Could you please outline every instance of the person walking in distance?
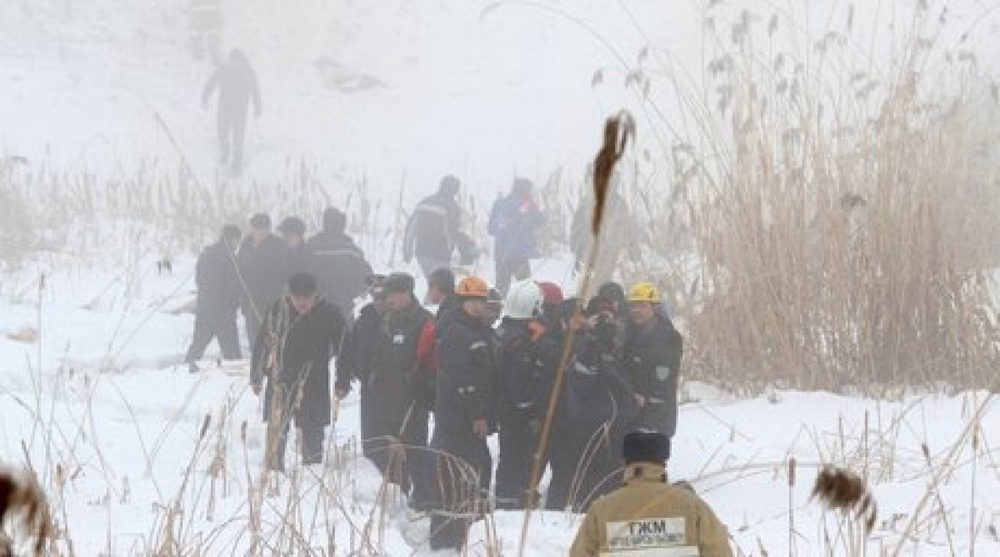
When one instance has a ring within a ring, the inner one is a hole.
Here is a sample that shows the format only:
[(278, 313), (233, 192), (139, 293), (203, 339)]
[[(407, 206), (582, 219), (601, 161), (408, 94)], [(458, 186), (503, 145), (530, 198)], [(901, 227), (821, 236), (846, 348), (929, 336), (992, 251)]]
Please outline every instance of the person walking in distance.
[(494, 257), (496, 266), (496, 288), (505, 295), (512, 279), (521, 280), (527, 279), (531, 276), (530, 259), (537, 256), (535, 231), (545, 223), (545, 218), (534, 200), (532, 193), (533, 184), (525, 178), (515, 178), (510, 195), (497, 200), (492, 207), (488, 224), (488, 232), (495, 237)]
[(185, 358), (191, 372), (198, 372), (197, 360), (201, 359), (207, 347), (213, 338), (217, 339), (223, 359), (240, 359), (241, 354), (236, 322), (236, 316), (240, 300), (240, 286), (236, 263), (235, 252), (242, 234), (236, 225), (225, 225), (219, 240), (205, 248), (199, 256), (195, 268), (195, 277), (197, 292), (194, 333)]
[(435, 484), (442, 487), (441, 506), (433, 510), (430, 525), (430, 545), (432, 549), (447, 548), (460, 549), (464, 546), (469, 525), (484, 512), (491, 481), (492, 459), (485, 439), (494, 431), (493, 411), (495, 404), (494, 384), (496, 373), (495, 352), (491, 331), (484, 321), (488, 292), (487, 284), (479, 277), (465, 277), (457, 284), (456, 295), (462, 303), (444, 330), (438, 329), (439, 342), (438, 355), (440, 364), (435, 405), (435, 422), (432, 445), (438, 453)]
[(257, 77), (246, 56), (240, 49), (233, 49), (229, 54), (227, 61), (215, 69), (205, 86), (202, 95), (202, 106), (207, 109), (211, 95), (218, 89), (217, 114), (217, 131), (220, 154), (220, 163), (225, 164), (232, 155), (231, 171), (233, 176), (242, 174), (244, 157), (244, 144), (249, 105), (253, 104), (255, 117), (259, 118), (262, 113), (261, 97)]
[(324, 430), (331, 420), (330, 374), (329, 367), (331, 358), (339, 353), (345, 329), (345, 322), (338, 308), (317, 295), (317, 283), (315, 277), (307, 273), (297, 273), (288, 280), (287, 295), (277, 299), (267, 312), (253, 351), (251, 379), (251, 389), (258, 396), (264, 386), (264, 420), (268, 423), (264, 462), (269, 470), (284, 471), (284, 457), (288, 429), (293, 422), (300, 433), (302, 463), (306, 465), (322, 463)]
[(237, 261), (242, 281), (242, 290), (241, 306), (247, 334), (249, 347), (254, 345), (263, 315), (274, 300), (280, 296), (288, 277), (286, 269), (287, 249), (281, 239), (271, 232), (271, 219), (267, 213), (257, 213), (250, 220), (250, 231), (241, 244), (237, 254)]
[(708, 504), (691, 490), (668, 483), (665, 463), (670, 453), (670, 442), (662, 433), (638, 431), (628, 433), (624, 440), (623, 453), (626, 464), (623, 486), (599, 499), (591, 506), (578, 530), (570, 550), (570, 557), (665, 555), (683, 557), (733, 557), (727, 529)]
[(460, 235), (461, 211), (456, 198), (460, 188), (460, 182), (455, 176), (449, 175), (443, 178), (436, 193), (425, 198), (417, 204), (407, 223), (403, 243), (403, 257), (405, 262), (409, 263), (415, 255), (424, 277), (428, 278), (435, 269), (450, 267), (453, 253)]

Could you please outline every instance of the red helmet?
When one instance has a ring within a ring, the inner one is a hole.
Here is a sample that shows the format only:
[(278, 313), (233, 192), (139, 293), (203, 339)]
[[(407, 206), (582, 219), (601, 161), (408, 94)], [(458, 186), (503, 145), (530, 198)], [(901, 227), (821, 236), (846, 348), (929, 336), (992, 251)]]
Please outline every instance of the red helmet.
[(555, 282), (544, 281), (536, 283), (541, 290), (543, 295), (544, 303), (549, 304), (561, 304), (564, 300), (564, 296), (562, 290)]

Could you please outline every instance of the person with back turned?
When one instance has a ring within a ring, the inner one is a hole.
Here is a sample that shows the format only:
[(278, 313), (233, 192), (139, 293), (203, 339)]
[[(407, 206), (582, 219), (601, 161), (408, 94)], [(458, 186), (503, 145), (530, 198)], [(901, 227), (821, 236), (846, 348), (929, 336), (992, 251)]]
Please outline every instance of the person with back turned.
[(231, 155), (231, 171), (234, 176), (241, 175), (243, 168), (244, 142), (249, 105), (253, 104), (255, 117), (260, 117), (262, 112), (261, 98), (257, 76), (244, 52), (238, 49), (230, 51), (228, 59), (214, 71), (203, 90), (202, 105), (207, 109), (209, 100), (213, 93), (218, 89), (217, 116), (217, 131), (220, 154), (220, 162), (224, 164), (229, 161)]
[(205, 248), (198, 258), (195, 270), (197, 293), (194, 334), (185, 359), (192, 373), (199, 371), (197, 363), (213, 338), (217, 339), (222, 357), (228, 360), (241, 358), (241, 354), (237, 329), (236, 318), (240, 302), (240, 286), (235, 257), (235, 252), (241, 237), (241, 230), (236, 225), (225, 225), (218, 241)]
[(678, 557), (729, 557), (733, 555), (726, 526), (722, 524), (709, 505), (690, 489), (669, 484), (664, 463), (670, 456), (670, 440), (661, 433), (646, 431), (634, 431), (625, 436), (623, 453), (626, 463), (624, 485), (593, 503), (578, 531), (570, 550), (571, 557), (668, 555)]

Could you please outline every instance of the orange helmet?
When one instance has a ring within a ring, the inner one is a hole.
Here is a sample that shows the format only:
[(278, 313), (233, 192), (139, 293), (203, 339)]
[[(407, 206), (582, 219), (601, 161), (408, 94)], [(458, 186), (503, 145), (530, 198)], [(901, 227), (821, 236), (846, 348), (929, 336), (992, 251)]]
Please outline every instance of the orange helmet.
[(478, 298), (487, 299), (489, 292), (489, 288), (486, 282), (480, 278), (472, 276), (468, 276), (460, 280), (455, 290), (456, 295), (461, 298)]

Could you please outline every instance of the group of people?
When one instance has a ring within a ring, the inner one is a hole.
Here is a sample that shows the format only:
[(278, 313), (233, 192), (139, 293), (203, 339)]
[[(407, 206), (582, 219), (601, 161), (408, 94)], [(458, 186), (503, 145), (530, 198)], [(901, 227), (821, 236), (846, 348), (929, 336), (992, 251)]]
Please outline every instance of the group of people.
[(354, 300), (365, 293), (372, 270), (362, 251), (347, 233), (347, 215), (336, 208), (327, 208), (322, 215), (322, 230), (307, 239), (305, 221), (295, 216), (284, 219), (274, 233), (270, 216), (265, 213), (254, 214), (249, 223), (249, 231), (244, 237), (239, 227), (231, 224), (224, 226), (219, 239), (201, 252), (195, 265), (196, 303), (194, 334), (185, 358), (191, 372), (198, 372), (198, 362), (213, 339), (218, 340), (222, 357), (226, 359), (241, 359), (242, 353), (237, 327), (237, 315), (242, 314), (245, 326), (246, 342), (251, 348), (255, 346), (264, 320), (274, 301), (282, 297), (295, 273), (308, 273), (317, 284), (316, 292), (335, 306), (346, 321), (351, 321)]
[[(450, 267), (453, 254), (457, 252), (462, 264), (474, 263), (480, 251), (470, 236), (461, 230), (462, 214), (457, 198), (461, 184), (457, 177), (449, 174), (441, 180), (438, 191), (419, 202), (408, 219), (403, 242), (404, 261), (408, 263), (415, 257), (425, 278), (436, 269)], [(505, 295), (512, 279), (523, 280), (531, 275), (530, 260), (539, 256), (536, 233), (546, 222), (545, 216), (534, 198), (532, 181), (518, 176), (513, 182), (509, 195), (498, 197), (490, 211), (487, 230), (494, 238), (493, 258), (495, 262), (496, 289)]]
[[(457, 181), (447, 176), (436, 193), (419, 204), (408, 225), (404, 256), (416, 257), (427, 282), (427, 291), (418, 298), (415, 277), (403, 272), (376, 275), (346, 231), (347, 215), (332, 207), (323, 213), (323, 231), (306, 240), (303, 219), (290, 216), (272, 234), (267, 214), (254, 215), (247, 239), (233, 226), (224, 227), (219, 241), (205, 249), (197, 261), (198, 303), (194, 339), (186, 357), (193, 372), (210, 339), (218, 337), (224, 358), (240, 358), (235, 314), (241, 308), (252, 353), (250, 385), (254, 393), (263, 395), (267, 437), (264, 462), (269, 470), (284, 471), (288, 430), (296, 426), (303, 465), (322, 463), (324, 430), (331, 423), (332, 395), (339, 400), (358, 387), (362, 448), (387, 482), (398, 485), (411, 508), (431, 513), (429, 540), (432, 548), (462, 548), (470, 524), (491, 508), (512, 509), (541, 506), (550, 509), (584, 511), (621, 484), (623, 470), (628, 481), (666, 480), (663, 466), (677, 422), (677, 391), (683, 345), (652, 282), (639, 282), (626, 289), (614, 282), (605, 282), (589, 300), (565, 297), (558, 284), (530, 279), (530, 249), (497, 250), (497, 284), (493, 289), (481, 277), (467, 276), (458, 280), (449, 266), (453, 250), (461, 251), (462, 235), (453, 212)], [(499, 243), (508, 246), (542, 217), (530, 194), (530, 181), (515, 182), (511, 195), (496, 204), (489, 223)], [(628, 448), (646, 443), (662, 446), (659, 475), (648, 475), (657, 463), (630, 457)], [(533, 468), (550, 471), (544, 497)], [(540, 434), (549, 418), (551, 430), (546, 449), (540, 452)], [(704, 532), (726, 532), (709, 510), (705, 519), (719, 526)], [(498, 454), (492, 455), (486, 439), (497, 434)], [(609, 543), (599, 527), (598, 547)], [(356, 312), (357, 298), (367, 302)], [(335, 356), (335, 377), (329, 367)]]

